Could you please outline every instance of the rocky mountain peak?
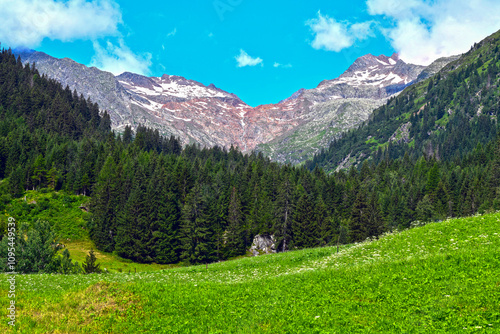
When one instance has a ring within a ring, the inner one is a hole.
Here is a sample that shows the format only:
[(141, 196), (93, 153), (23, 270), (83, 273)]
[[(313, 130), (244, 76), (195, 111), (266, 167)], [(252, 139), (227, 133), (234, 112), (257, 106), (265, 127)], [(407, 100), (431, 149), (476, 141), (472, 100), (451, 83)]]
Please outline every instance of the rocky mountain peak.
[(382, 88), (395, 85), (406, 85), (415, 80), (424, 67), (406, 63), (400, 59), (398, 54), (396, 52), (390, 57), (383, 55), (375, 56), (371, 54), (366, 55), (359, 58), (338, 78), (329, 82), (331, 84), (345, 84), (351, 86), (373, 86)]
[[(374, 108), (384, 103), (386, 98), (400, 91), (413, 82), (421, 71), (422, 67), (404, 63), (397, 54), (386, 56), (367, 55), (359, 58), (338, 78), (322, 82), (317, 88), (298, 90), (288, 98), (276, 104), (263, 105), (253, 108), (242, 101), (235, 95), (210, 84), (206, 86), (202, 83), (179, 76), (165, 74), (159, 77), (148, 77), (128, 72), (118, 76), (65, 59), (57, 59), (42, 53), (30, 51), (19, 54), (24, 62), (35, 62), (41, 72), (82, 93), (99, 104), (100, 108), (109, 112), (114, 130), (120, 131), (127, 125), (143, 124), (157, 129), (163, 134), (179, 137), (183, 143), (197, 143), (208, 146), (217, 145), (223, 147), (237, 146), (245, 152), (265, 143), (269, 154), (274, 160), (298, 162), (328, 143), (331, 138), (365, 120)], [(300, 157), (292, 158), (290, 152), (299, 152)]]
[(374, 68), (375, 66), (380, 69), (387, 67), (392, 67), (397, 64), (399, 60), (399, 54), (395, 53), (390, 57), (383, 55), (375, 56), (371, 54), (368, 54), (358, 58), (346, 71), (343, 75), (358, 71), (365, 70), (369, 68)]

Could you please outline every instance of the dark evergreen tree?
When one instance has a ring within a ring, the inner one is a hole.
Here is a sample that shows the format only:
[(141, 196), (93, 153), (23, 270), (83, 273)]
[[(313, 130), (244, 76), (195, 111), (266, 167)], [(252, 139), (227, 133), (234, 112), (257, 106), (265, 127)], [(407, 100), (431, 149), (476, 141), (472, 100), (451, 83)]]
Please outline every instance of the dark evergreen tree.
[(273, 227), (273, 231), (281, 251), (283, 252), (287, 250), (291, 240), (292, 232), (293, 198), (293, 191), (291, 182), (288, 175), (284, 174), (284, 179), (281, 184), (278, 193), (276, 204), (277, 205), (275, 222)]
[(366, 213), (366, 224), (364, 228), (366, 237), (376, 237), (384, 232), (384, 222), (380, 211), (378, 199), (376, 191), (372, 191), (369, 196), (369, 200), (367, 204)]
[(227, 229), (224, 235), (225, 251), (226, 257), (232, 257), (244, 254), (245, 250), (244, 238), (243, 233), (244, 233), (243, 226), (244, 225), (243, 216), (241, 208), (241, 203), (239, 198), (238, 193), (235, 187), (232, 187), (229, 205), (227, 218), (228, 222)]
[(202, 187), (196, 183), (191, 192), (187, 195), (185, 204), (182, 210), (181, 241), (182, 252), (181, 257), (186, 262), (195, 264), (198, 263), (208, 263), (214, 260), (215, 258), (212, 236), (213, 232), (207, 220), (207, 203), (204, 197)]
[(311, 199), (310, 195), (304, 193), (299, 199), (295, 208), (293, 215), (292, 225), (293, 237), (292, 247), (300, 248), (315, 247), (319, 238), (319, 226), (318, 228), (314, 208), (314, 203)]
[(113, 158), (109, 155), (100, 173), (92, 196), (90, 205), (92, 216), (90, 223), (89, 222), (90, 235), (97, 248), (107, 252), (113, 251), (115, 247), (117, 232), (117, 219), (120, 208), (119, 197), (119, 176), (117, 167)]
[(368, 224), (368, 206), (366, 200), (366, 195), (363, 191), (359, 191), (357, 195), (356, 199), (353, 205), (352, 210), (349, 229), (349, 237), (351, 242), (358, 242), (363, 240), (367, 238), (366, 227)]
[(148, 207), (149, 199), (146, 195), (146, 188), (147, 184), (146, 180), (146, 176), (143, 170), (139, 169), (134, 179), (134, 183), (132, 191), (124, 209), (119, 216), (115, 249), (118, 255), (139, 262), (148, 263), (153, 261), (151, 249), (152, 238), (151, 223)]
[(91, 249), (86, 257), (86, 259), (82, 266), (82, 268), (85, 274), (97, 273), (101, 273), (102, 271), (98, 262), (97, 264), (97, 259), (95, 255), (95, 253), (93, 249)]

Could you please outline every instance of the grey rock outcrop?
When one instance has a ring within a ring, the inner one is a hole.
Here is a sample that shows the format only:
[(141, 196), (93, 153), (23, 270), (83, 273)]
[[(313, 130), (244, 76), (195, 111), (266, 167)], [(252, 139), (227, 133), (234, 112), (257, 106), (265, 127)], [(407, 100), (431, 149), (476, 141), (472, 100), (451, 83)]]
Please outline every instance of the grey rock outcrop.
[(251, 245), (250, 252), (254, 255), (252, 256), (256, 256), (264, 254), (276, 253), (276, 243), (275, 239), (273, 235), (256, 235), (253, 240), (252, 247)]
[(416, 81), (418, 82), (426, 79), (436, 74), (447, 65), (452, 62), (459, 59), (462, 55), (456, 55), (448, 57), (443, 57), (436, 60), (426, 67), (418, 76)]

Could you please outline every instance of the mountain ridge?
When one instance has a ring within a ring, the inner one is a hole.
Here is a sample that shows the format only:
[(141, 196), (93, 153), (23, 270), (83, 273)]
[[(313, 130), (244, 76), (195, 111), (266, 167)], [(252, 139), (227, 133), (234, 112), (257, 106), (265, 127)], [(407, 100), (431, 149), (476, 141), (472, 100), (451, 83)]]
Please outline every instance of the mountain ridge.
[(440, 69), (437, 74), (425, 73), (419, 76), (419, 82), (373, 112), (371, 120), (355, 131), (348, 132), (342, 138), (338, 138), (326, 149), (319, 152), (305, 165), (309, 168), (322, 167), (328, 170), (358, 166), (368, 159), (372, 159), (376, 163), (383, 159), (401, 158), (406, 155), (410, 158), (416, 159), (423, 156), (446, 160), (459, 159), (478, 146), (487, 144), (498, 132), (498, 112), (499, 108), (498, 97), (500, 90), (499, 70), (500, 66), (500, 30), (472, 47), (471, 50), (459, 57), (452, 57), (436, 60), (434, 67), (428, 67), (428, 71)]
[[(316, 88), (299, 90), (286, 99), (274, 104), (261, 105), (251, 108), (236, 95), (218, 88), (213, 84), (207, 85), (179, 76), (165, 74), (160, 77), (148, 77), (128, 72), (116, 76), (93, 67), (87, 67), (68, 58), (58, 59), (40, 52), (30, 50), (16, 53), (26, 62), (34, 62), (40, 71), (98, 103), (102, 110), (108, 110), (114, 129), (120, 132), (128, 125), (134, 129), (140, 124), (157, 129), (163, 134), (179, 137), (183, 144), (198, 143), (204, 146), (238, 147), (245, 152), (256, 149), (281, 162), (298, 163), (308, 158), (322, 146), (327, 145), (334, 136), (347, 130), (367, 119), (372, 110), (384, 103), (385, 99), (403, 89), (416, 80), (423, 67), (404, 63), (396, 53), (390, 57), (367, 55), (359, 58), (338, 78), (322, 81)], [(324, 132), (327, 139), (320, 138), (306, 147), (297, 157), (289, 159), (296, 151), (296, 145), (285, 149), (281, 143), (293, 132), (311, 132), (318, 128), (310, 124), (328, 124), (317, 131)]]

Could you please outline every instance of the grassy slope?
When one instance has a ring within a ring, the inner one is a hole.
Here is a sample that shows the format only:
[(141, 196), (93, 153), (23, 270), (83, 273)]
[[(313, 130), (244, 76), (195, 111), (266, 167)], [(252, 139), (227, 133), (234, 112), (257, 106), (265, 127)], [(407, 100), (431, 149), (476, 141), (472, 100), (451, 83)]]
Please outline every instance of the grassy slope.
[(68, 195), (62, 192), (57, 192), (46, 188), (43, 192), (39, 191), (27, 191), (24, 196), (12, 200), (4, 206), (4, 215), (0, 219), (6, 220), (8, 216), (12, 216), (19, 222), (30, 223), (39, 219), (47, 221), (53, 224), (55, 230), (64, 242), (75, 240), (88, 240), (88, 233), (86, 226), (85, 218), (88, 213), (81, 209), (80, 206), (88, 206), (89, 197), (83, 196)]
[[(17, 333), (322, 333), (356, 333), (360, 332), (393, 333), (492, 333), (500, 331), (500, 213), (488, 215), (447, 221), (384, 236), (380, 241), (367, 242), (344, 248), (337, 255), (335, 248), (312, 249), (243, 259), (210, 265), (207, 270), (204, 266), (179, 268), (148, 273), (75, 276), (47, 275), (27, 275), (18, 277), (18, 314)], [(0, 305), (7, 305), (7, 282), (4, 278), (0, 282)], [(5, 315), (6, 307), (0, 307), (0, 331), (9, 332)]]
[[(30, 223), (38, 219), (47, 221), (53, 224), (54, 228), (60, 239), (60, 242), (65, 245), (70, 252), (71, 258), (83, 264), (90, 249), (96, 249), (92, 241), (89, 239), (87, 227), (86, 218), (89, 214), (85, 210), (79, 207), (88, 207), (90, 197), (82, 196), (69, 195), (62, 192), (57, 192), (46, 188), (43, 192), (37, 191), (28, 191), (20, 198), (14, 199), (4, 206), (4, 214), (0, 216), (0, 220), (5, 224), (8, 217), (14, 217), (17, 222)], [(109, 272), (136, 272), (149, 271), (169, 268), (173, 265), (145, 264), (135, 263), (129, 260), (123, 259), (113, 254), (95, 250), (96, 256), (102, 268), (106, 268)]]

